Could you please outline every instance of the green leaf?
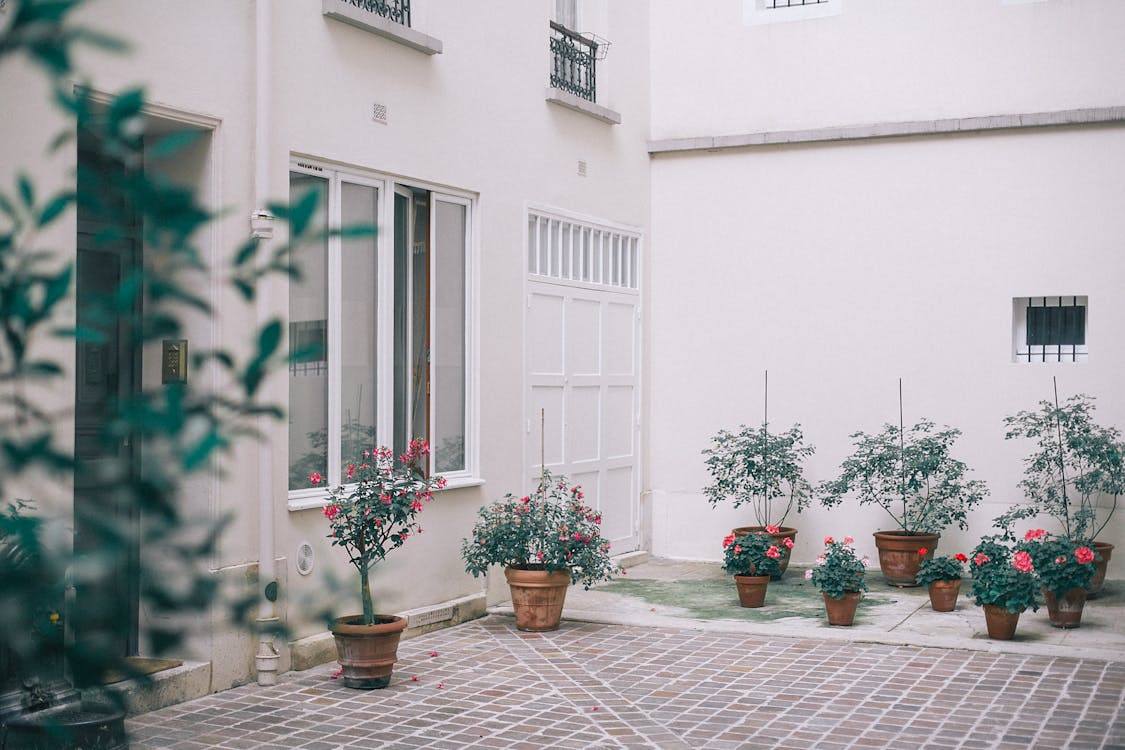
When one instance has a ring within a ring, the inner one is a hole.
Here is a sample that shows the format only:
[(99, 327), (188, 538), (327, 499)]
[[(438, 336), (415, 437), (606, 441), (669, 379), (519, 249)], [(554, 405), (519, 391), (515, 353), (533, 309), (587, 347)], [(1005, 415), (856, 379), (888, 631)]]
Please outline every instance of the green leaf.
[(234, 279), (232, 283), (240, 293), (244, 299), (247, 302), (254, 300), (254, 287), (248, 282), (242, 279)]
[(165, 158), (176, 154), (199, 140), (200, 132), (193, 130), (180, 130), (172, 133), (159, 139), (154, 145), (149, 148), (146, 154), (146, 158), (159, 159)]
[(47, 376), (54, 376), (62, 374), (63, 370), (59, 364), (50, 361), (43, 360), (26, 363), (25, 370), (32, 376), (40, 377)]
[(34, 207), (35, 200), (34, 191), (34, 187), (26, 175), (21, 173), (18, 177), (18, 187), (21, 199), (26, 207), (30, 209)]
[(264, 327), (259, 335), (258, 344), (258, 350), (257, 360), (263, 362), (275, 353), (280, 343), (283, 330), (281, 320), (275, 318)]
[(38, 224), (41, 228), (47, 225), (63, 213), (66, 209), (75, 199), (74, 193), (70, 192), (66, 192), (55, 196), (41, 211), (38, 218)]
[(227, 443), (218, 433), (212, 430), (189, 451), (183, 458), (183, 466), (186, 471), (191, 471), (204, 464), (215, 450), (226, 447)]
[(309, 190), (295, 204), (290, 206), (290, 223), (291, 231), (294, 236), (300, 236), (304, 234), (320, 202), (320, 190)]
[(144, 101), (143, 89), (133, 88), (118, 94), (111, 102), (107, 114), (110, 132), (116, 132), (123, 122), (140, 114)]
[(48, 282), (45, 293), (45, 298), (42, 307), (43, 312), (49, 312), (54, 306), (58, 302), (68, 293), (72, 277), (73, 267), (68, 265), (66, 268)]
[(240, 248), (235, 256), (234, 263), (234, 267), (241, 267), (254, 257), (258, 248), (258, 242), (254, 239), (249, 239)]

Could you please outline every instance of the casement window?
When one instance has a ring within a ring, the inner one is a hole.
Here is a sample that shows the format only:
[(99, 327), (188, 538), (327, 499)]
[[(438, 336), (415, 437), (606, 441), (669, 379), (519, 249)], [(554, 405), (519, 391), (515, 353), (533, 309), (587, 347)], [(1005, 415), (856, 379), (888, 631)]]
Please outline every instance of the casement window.
[(1086, 296), (1069, 295), (1063, 296), (1013, 298), (1013, 361), (1031, 363), (1067, 363), (1088, 361), (1087, 330), (1088, 300)]
[[(375, 225), (375, 235), (326, 234), (320, 241), (304, 243), (293, 256), (299, 275), (289, 285), (289, 339), (291, 358), (289, 384), (289, 488), (291, 501), (320, 497), (324, 487), (340, 484), (347, 465), (365, 449), (386, 444), (401, 454), (411, 438), (426, 438), (432, 446), (429, 469), (454, 481), (472, 476), (470, 373), (470, 254), (474, 203), (471, 197), (444, 192), (363, 172), (346, 170), (298, 160), (290, 168), (290, 201), (294, 204), (311, 190), (320, 196), (314, 223), (318, 229)], [(323, 478), (319, 485), (308, 478), (315, 473)]]
[(816, 19), (841, 15), (843, 0), (743, 0), (743, 20), (745, 25), (759, 25)]

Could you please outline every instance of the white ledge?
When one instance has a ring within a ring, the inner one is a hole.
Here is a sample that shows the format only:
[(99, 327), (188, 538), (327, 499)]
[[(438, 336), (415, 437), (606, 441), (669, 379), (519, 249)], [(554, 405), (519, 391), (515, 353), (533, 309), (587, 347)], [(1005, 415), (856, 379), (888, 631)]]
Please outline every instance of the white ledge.
[(616, 125), (621, 123), (621, 115), (616, 111), (581, 98), (571, 93), (549, 86), (546, 93), (546, 101), (577, 111), (607, 123)]
[[(328, 487), (293, 491), (287, 499), (287, 509), (291, 512), (323, 508), (327, 506)], [(434, 493), (438, 494), (458, 489), (482, 486), (486, 483), (482, 478), (466, 476), (448, 478), (446, 486)]]
[(648, 150), (650, 154), (696, 151), (713, 151), (752, 147), (922, 135), (934, 135), (1012, 129), (1119, 123), (1125, 121), (1125, 106), (1117, 106), (1032, 113), (914, 121), (893, 122), (820, 128), (804, 130), (770, 131), (731, 135), (665, 139), (649, 141)]
[(362, 9), (344, 0), (322, 0), (322, 14), (329, 17), (391, 40), (428, 55), (441, 54), (443, 50), (443, 44), (440, 40)]

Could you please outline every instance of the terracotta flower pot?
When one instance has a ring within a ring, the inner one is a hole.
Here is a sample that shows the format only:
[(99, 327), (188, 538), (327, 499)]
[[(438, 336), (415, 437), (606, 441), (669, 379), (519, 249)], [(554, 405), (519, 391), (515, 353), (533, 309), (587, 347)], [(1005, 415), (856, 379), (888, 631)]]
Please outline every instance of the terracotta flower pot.
[(983, 607), (987, 631), (989, 638), (1000, 640), (1008, 640), (1013, 639), (1022, 610), (1013, 612), (1001, 606), (985, 604)]
[(962, 579), (940, 580), (931, 582), (928, 591), (932, 609), (938, 612), (947, 612), (954, 611), (961, 586)]
[(1092, 598), (1100, 594), (1104, 586), (1109, 561), (1111, 557), (1114, 545), (1109, 543), (1094, 541), (1092, 545), (1097, 555), (1095, 566), (1095, 572), (1087, 593), (1087, 599)]
[(1044, 588), (1043, 591), (1049, 618), (1051, 625), (1058, 628), (1075, 628), (1080, 627), (1082, 614), (1087, 595), (1086, 588), (1073, 588), (1066, 591), (1061, 598), (1055, 593)]
[[(770, 534), (777, 544), (782, 555), (778, 560), (780, 571), (777, 575), (771, 576), (771, 580), (780, 580), (787, 569), (791, 553), (791, 549), (784, 544), (784, 539), (788, 538), (795, 541), (797, 529), (790, 527), (780, 527), (778, 532)], [(765, 530), (765, 526), (745, 526), (732, 529), (732, 533), (737, 536)]]
[[(899, 587), (917, 587), (916, 578), (923, 560), (931, 558), (940, 538), (940, 534), (910, 534), (900, 531), (880, 531), (874, 533), (882, 574), (889, 585)], [(921, 556), (917, 553), (922, 547), (928, 550), (927, 555)]]
[(861, 592), (845, 592), (840, 599), (836, 599), (821, 591), (823, 597), (829, 625), (844, 626), (849, 626), (853, 624), (856, 610), (861, 597)]
[(362, 615), (352, 615), (335, 620), (332, 627), (344, 684), (348, 687), (360, 689), (384, 689), (390, 682), (394, 664), (397, 660), (397, 649), (402, 631), (406, 628), (407, 620), (400, 616), (375, 615), (376, 624), (364, 625)]
[(763, 606), (770, 576), (754, 576), (734, 575), (738, 592), (740, 605), (746, 608), (758, 608)]
[(522, 631), (541, 632), (554, 630), (559, 627), (566, 593), (571, 583), (569, 571), (559, 570), (549, 572), (544, 569), (525, 569), (510, 567), (505, 569), (505, 575), (510, 588), (517, 629)]

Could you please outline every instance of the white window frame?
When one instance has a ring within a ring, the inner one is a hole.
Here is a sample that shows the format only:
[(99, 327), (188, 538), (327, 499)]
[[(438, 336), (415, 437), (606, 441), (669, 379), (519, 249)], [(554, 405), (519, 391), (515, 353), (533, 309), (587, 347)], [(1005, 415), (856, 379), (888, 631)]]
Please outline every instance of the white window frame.
[[(294, 155), (289, 162), (289, 171), (325, 178), (328, 183), (328, 220), (330, 229), (341, 225), (342, 184), (349, 183), (378, 189), (378, 231), (376, 235), (378, 294), (376, 317), (376, 378), (378, 398), (376, 414), (377, 444), (393, 445), (394, 349), (394, 197), (400, 188), (425, 190), (430, 193), (430, 243), (433, 248), (436, 224), (433, 218), (437, 200), (466, 206), (465, 251), (465, 322), (464, 435), (465, 469), (441, 474), (447, 479), (446, 489), (479, 485), (479, 416), (477, 306), (478, 202), (476, 194), (418, 180), (398, 178), (365, 169)], [(291, 512), (325, 505), (328, 488), (335, 485), (332, 481), (342, 464), (340, 433), (342, 428), (340, 385), (342, 354), (342, 300), (338, 290), (342, 267), (342, 237), (334, 236), (328, 238), (328, 346), (327, 359), (329, 371), (327, 476), (323, 486), (288, 491), (288, 508)], [(435, 297), (430, 297), (430, 362), (435, 361), (436, 330)], [(435, 435), (435, 409), (432, 401), (427, 417), (430, 437)], [(433, 284), (436, 253), (430, 252), (430, 279)], [(432, 473), (436, 457), (432, 452), (429, 458)], [(429, 383), (435, 381), (432, 368)]]
[[(1012, 329), (1013, 333), (1012, 362), (1026, 364), (1082, 364), (1088, 362), (1089, 353), (1090, 321), (1088, 295), (1054, 295), (1048, 296), (1018, 297), (1013, 299)], [(1086, 344), (1073, 346), (1065, 345), (1042, 345), (1028, 346), (1027, 341), (1027, 309), (1030, 301), (1033, 307), (1043, 306), (1052, 307), (1060, 306), (1060, 298), (1064, 306), (1077, 305), (1084, 306), (1086, 310)]]
[(831, 0), (811, 5), (797, 5), (785, 7), (770, 7), (772, 3), (767, 0), (743, 0), (743, 25), (752, 26), (825, 18), (841, 15), (843, 10), (843, 0)]

